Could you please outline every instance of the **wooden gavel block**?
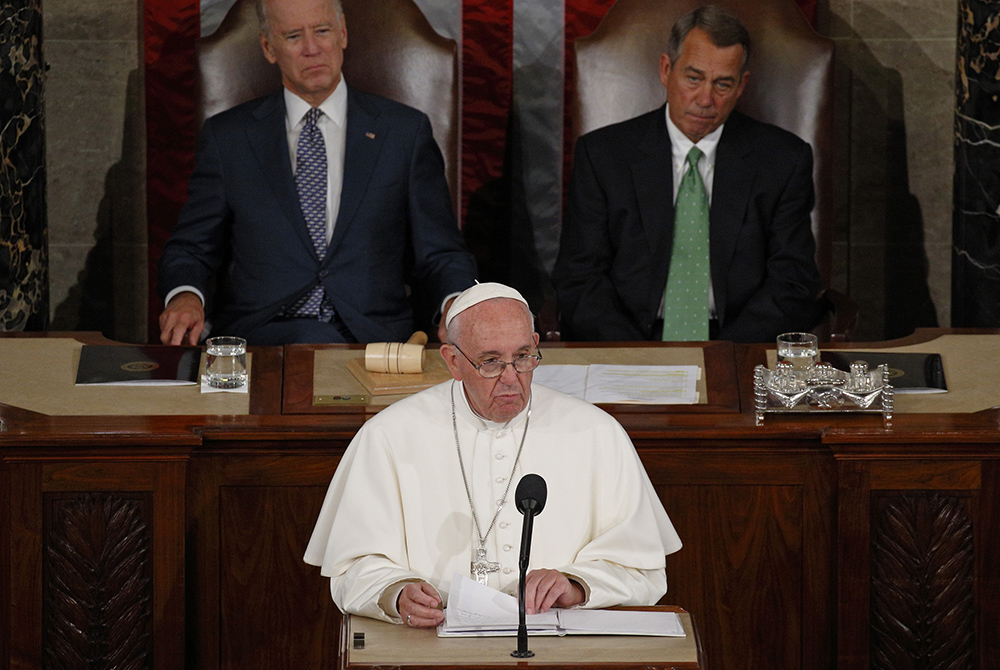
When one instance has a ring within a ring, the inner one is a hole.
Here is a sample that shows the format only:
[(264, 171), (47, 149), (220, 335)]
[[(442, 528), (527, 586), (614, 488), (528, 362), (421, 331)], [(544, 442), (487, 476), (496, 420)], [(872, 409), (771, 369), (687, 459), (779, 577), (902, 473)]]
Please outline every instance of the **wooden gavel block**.
[(366, 346), (365, 355), (365, 369), (370, 372), (395, 374), (406, 373), (421, 373), (423, 369), (423, 362), (424, 346), (428, 339), (426, 333), (417, 330), (406, 343), (390, 342), (382, 342), (370, 343)]

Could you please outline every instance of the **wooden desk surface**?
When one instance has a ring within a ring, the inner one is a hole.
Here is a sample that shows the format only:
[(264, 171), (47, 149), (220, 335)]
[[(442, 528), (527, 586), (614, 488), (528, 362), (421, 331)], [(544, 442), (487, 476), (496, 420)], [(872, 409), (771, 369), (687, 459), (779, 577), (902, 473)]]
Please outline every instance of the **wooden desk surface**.
[[(687, 635), (683, 638), (636, 636), (573, 635), (569, 636), (529, 636), (528, 647), (536, 656), (526, 659), (514, 659), (509, 653), (518, 646), (514, 637), (438, 638), (434, 629), (414, 629), (362, 617), (344, 616), (342, 628), (341, 670), (358, 670), (391, 667), (401, 670), (426, 670), (430, 668), (444, 668), (478, 670), (521, 668), (543, 668), (550, 670), (561, 668), (614, 670), (700, 669), (700, 642), (690, 614), (678, 607), (663, 607), (658, 609), (678, 612)], [(355, 650), (352, 644), (354, 633), (364, 633), (365, 649)]]
[[(742, 448), (747, 438), (776, 445), (814, 440), (844, 448), (854, 441), (869, 442), (876, 436), (882, 444), (927, 444), (959, 438), (960, 448), (979, 454), (979, 447), (995, 442), (1000, 409), (992, 405), (975, 412), (938, 412), (907, 414), (899, 405), (891, 430), (884, 430), (880, 416), (836, 414), (769, 416), (762, 426), (755, 426), (752, 410), (752, 374), (754, 365), (767, 362), (768, 345), (737, 345), (711, 342), (704, 350), (708, 376), (708, 402), (693, 406), (604, 405), (622, 424), (641, 450), (645, 441), (702, 440), (699, 450)], [(348, 441), (373, 410), (367, 407), (317, 408), (312, 406), (312, 353), (322, 345), (293, 345), (286, 347), (250, 348), (255, 360), (248, 415), (214, 413), (207, 406), (203, 414), (155, 416), (133, 412), (119, 416), (52, 416), (23, 409), (0, 398), (0, 440), (7, 444), (36, 444), (41, 438), (48, 444), (216, 443), (236, 440), (264, 443), (317, 440)], [(886, 343), (827, 345), (855, 349), (889, 346), (901, 347), (927, 344), (942, 335), (973, 335), (990, 347), (994, 336), (1000, 348), (1000, 331), (966, 331), (927, 329), (901, 340)], [(85, 343), (109, 343), (94, 333), (4, 333), (0, 337), (70, 337)], [(573, 349), (584, 345), (554, 343), (546, 346), (546, 350)], [(963, 383), (948, 367), (949, 384)], [(604, 344), (610, 350), (623, 345)]]
[[(652, 411), (668, 413), (738, 413), (740, 408), (734, 345), (728, 342), (702, 343), (630, 343), (626, 345), (610, 343), (542, 343), (543, 364), (579, 364), (596, 363), (638, 365), (699, 365), (704, 373), (699, 381), (700, 402), (694, 405), (665, 405), (601, 404), (603, 408), (613, 413), (644, 413)], [(392, 395), (371, 397), (366, 395), (365, 389), (344, 366), (353, 357), (363, 357), (364, 345), (290, 345), (285, 347), (285, 375), (286, 385), (282, 411), (287, 414), (373, 413), (405, 396)], [(344, 403), (330, 405), (316, 404), (313, 398), (318, 395), (333, 395), (347, 399)], [(323, 360), (328, 369), (317, 370), (316, 362), (318, 354), (324, 354)]]
[[(126, 415), (130, 416), (235, 415), (272, 413), (280, 411), (282, 347), (251, 347), (247, 355), (251, 379), (248, 393), (202, 393), (197, 385), (173, 386), (75, 386), (76, 372), (82, 347), (86, 345), (118, 345), (96, 333), (16, 333), (0, 337), (0, 402), (30, 412), (51, 416), (95, 416)], [(204, 370), (204, 353), (200, 364)]]

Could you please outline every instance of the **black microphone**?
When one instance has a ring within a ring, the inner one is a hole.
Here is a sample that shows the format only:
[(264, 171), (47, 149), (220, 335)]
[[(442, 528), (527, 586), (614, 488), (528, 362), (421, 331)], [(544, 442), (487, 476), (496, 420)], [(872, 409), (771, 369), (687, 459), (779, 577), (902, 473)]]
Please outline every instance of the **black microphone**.
[(533, 514), (537, 514), (541, 512), (544, 507), (547, 496), (547, 488), (544, 479), (540, 476), (536, 474), (527, 474), (522, 478), (517, 487), (515, 494), (515, 500), (518, 511), (524, 514), (531, 509)]
[(547, 497), (547, 487), (543, 478), (536, 474), (527, 474), (520, 480), (515, 493), (515, 502), (517, 510), (524, 515), (519, 562), (519, 566), (522, 572), (526, 571), (530, 550), (530, 544), (532, 535), (533, 517), (543, 510)]
[(520, 480), (515, 493), (515, 500), (516, 508), (524, 515), (519, 563), (519, 591), (518, 606), (519, 610), (518, 643), (517, 649), (510, 654), (514, 657), (519, 658), (531, 657), (535, 654), (527, 649), (527, 637), (525, 603), (525, 583), (529, 558), (534, 516), (538, 514), (543, 510), (547, 496), (547, 488), (544, 479), (536, 474), (527, 474)]

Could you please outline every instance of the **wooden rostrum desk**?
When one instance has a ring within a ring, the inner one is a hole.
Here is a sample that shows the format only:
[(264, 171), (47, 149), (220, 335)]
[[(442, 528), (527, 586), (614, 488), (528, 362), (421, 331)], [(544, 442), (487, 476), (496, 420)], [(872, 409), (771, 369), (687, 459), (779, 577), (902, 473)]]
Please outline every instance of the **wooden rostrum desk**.
[[(667, 559), (669, 590), (661, 604), (684, 607), (699, 625), (707, 668), (899, 668), (913, 655), (928, 659), (926, 667), (999, 668), (1000, 557), (1000, 333), (934, 340), (943, 332), (922, 331), (904, 341), (847, 347), (944, 347), (946, 375), (954, 391), (912, 414), (898, 395), (893, 426), (886, 430), (878, 416), (819, 415), (770, 417), (756, 427), (752, 410), (752, 366), (766, 361), (767, 347), (713, 343), (704, 350), (708, 383), (705, 402), (689, 407), (609, 407), (630, 434), (685, 547)], [(4, 356), (12, 337), (1, 337), (0, 347), (0, 505), (0, 668), (113, 667), (198, 668), (334, 668), (338, 662), (341, 618), (318, 571), (300, 560), (330, 479), (351, 437), (377, 407), (312, 407), (315, 347), (251, 348), (251, 391), (242, 409), (212, 410), (221, 400), (202, 397), (184, 414), (134, 416), (128, 411), (162, 390), (130, 390), (126, 396), (109, 396), (107, 414), (74, 415), (71, 374), (63, 358), (46, 394), (60, 401), (54, 409), (24, 409), (23, 388), (38, 390), (40, 377), (7, 385), (8, 372), (25, 368)], [(669, 346), (653, 347), (649, 362), (667, 362)], [(957, 372), (971, 364), (978, 373), (961, 380)], [(74, 335), (77, 341), (100, 342), (94, 335)], [(37, 370), (51, 362), (42, 354)]]
[(511, 653), (517, 646), (516, 636), (439, 638), (433, 629), (418, 630), (363, 617), (344, 615), (341, 633), (342, 643), (339, 670), (377, 670), (388, 667), (404, 670), (423, 670), (428, 667), (479, 670), (490, 670), (582, 668), (589, 670), (648, 670), (652, 668), (668, 668), (672, 670), (701, 670), (698, 630), (688, 613), (679, 607), (662, 606), (626, 609), (676, 611), (687, 635), (683, 637), (569, 635), (564, 637), (548, 636), (530, 636), (528, 647), (535, 655), (525, 659), (512, 658)]

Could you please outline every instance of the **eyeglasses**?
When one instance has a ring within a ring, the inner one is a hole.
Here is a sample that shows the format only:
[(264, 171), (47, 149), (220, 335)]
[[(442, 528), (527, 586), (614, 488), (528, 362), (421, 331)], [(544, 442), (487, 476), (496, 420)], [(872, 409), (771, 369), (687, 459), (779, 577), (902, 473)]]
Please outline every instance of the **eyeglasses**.
[(515, 357), (513, 361), (509, 362), (493, 359), (477, 364), (470, 358), (456, 345), (452, 344), (470, 363), (479, 373), (483, 378), (495, 378), (502, 375), (507, 365), (511, 365), (516, 373), (526, 373), (531, 371), (538, 367), (542, 356), (540, 352), (536, 350), (535, 355), (523, 354)]

